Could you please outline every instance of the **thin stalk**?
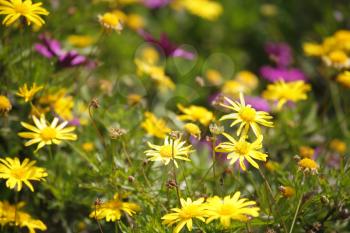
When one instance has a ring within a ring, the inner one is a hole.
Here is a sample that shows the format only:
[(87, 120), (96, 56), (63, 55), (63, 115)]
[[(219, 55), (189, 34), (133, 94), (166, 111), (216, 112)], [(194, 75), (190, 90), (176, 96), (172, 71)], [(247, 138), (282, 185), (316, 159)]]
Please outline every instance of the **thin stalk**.
[(331, 98), (333, 103), (336, 116), (338, 123), (341, 127), (340, 128), (344, 135), (347, 137), (349, 136), (349, 132), (347, 123), (346, 118), (343, 111), (341, 107), (341, 103), (339, 93), (339, 91), (335, 83), (330, 83), (330, 88)]
[(99, 228), (100, 233), (104, 233), (102, 229), (102, 226), (101, 226), (97, 217), (97, 203), (95, 203), (95, 218)]
[(91, 108), (92, 108), (91, 104), (88, 109), (90, 119), (92, 122), (93, 126), (97, 132), (98, 134), (98, 136), (105, 150), (106, 150), (106, 145), (105, 141), (101, 132), (97, 126), (96, 122), (93, 116)]
[(172, 152), (173, 166), (173, 170), (174, 180), (176, 185), (175, 185), (177, 197), (180, 207), (181, 205), (180, 197), (180, 193), (179, 191), (177, 179), (176, 174), (176, 167), (175, 163), (174, 150), (174, 139), (172, 139), (172, 149), (171, 154)]
[(303, 196), (304, 195), (301, 195), (296, 209), (293, 219), (291, 227), (289, 233), (292, 233), (293, 231), (297, 216), (302, 202)]
[(214, 188), (216, 188), (216, 174), (215, 170), (216, 156), (215, 145), (216, 147), (216, 138), (215, 134), (212, 138), (212, 155), (213, 163), (212, 167), (213, 167)]

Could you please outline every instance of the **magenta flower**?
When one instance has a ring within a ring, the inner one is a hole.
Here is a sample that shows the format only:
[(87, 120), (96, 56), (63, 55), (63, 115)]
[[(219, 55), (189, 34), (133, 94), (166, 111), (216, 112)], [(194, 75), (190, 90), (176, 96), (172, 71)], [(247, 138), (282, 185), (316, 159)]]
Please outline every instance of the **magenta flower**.
[(255, 109), (259, 111), (271, 112), (271, 107), (268, 102), (264, 99), (260, 97), (249, 96), (245, 96), (245, 102), (250, 105)]
[(300, 80), (308, 80), (303, 72), (296, 68), (284, 68), (280, 67), (262, 66), (260, 70), (260, 75), (265, 79), (271, 82), (275, 82), (279, 80), (283, 80), (287, 82), (295, 81)]
[(65, 68), (78, 66), (82, 65), (86, 65), (91, 66), (91, 61), (86, 58), (85, 56), (78, 54), (78, 52), (71, 50), (73, 51), (66, 51), (62, 50), (60, 43), (56, 40), (48, 37), (43, 34), (39, 36), (39, 38), (41, 43), (37, 43), (34, 45), (34, 49), (40, 54), (45, 57), (50, 59), (52, 58), (56, 58), (56, 66), (60, 68)]
[(291, 49), (288, 44), (284, 43), (267, 43), (265, 47), (265, 51), (269, 56), (271, 60), (275, 62), (278, 67), (286, 67), (290, 65), (292, 61), (292, 53)]
[(159, 40), (154, 38), (151, 34), (143, 30), (139, 30), (139, 34), (142, 36), (145, 41), (151, 43), (155, 44), (161, 48), (167, 57), (180, 57), (186, 59), (191, 60), (195, 58), (195, 54), (189, 51), (187, 51), (174, 44), (169, 40), (168, 36), (164, 33), (162, 33)]
[(144, 0), (142, 1), (144, 5), (148, 8), (153, 9), (164, 7), (169, 4), (172, 0)]

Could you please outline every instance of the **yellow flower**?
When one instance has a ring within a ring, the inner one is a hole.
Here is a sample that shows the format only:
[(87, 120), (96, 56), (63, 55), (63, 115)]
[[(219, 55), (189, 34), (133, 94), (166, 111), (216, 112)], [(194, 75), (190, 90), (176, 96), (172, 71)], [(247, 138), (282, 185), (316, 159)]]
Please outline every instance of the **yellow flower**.
[(100, 14), (98, 17), (99, 22), (102, 26), (108, 30), (114, 30), (119, 32), (123, 30), (122, 19), (117, 16), (116, 14), (109, 12), (102, 14), (101, 16)]
[(293, 102), (297, 102), (301, 100), (305, 100), (307, 99), (307, 95), (306, 93), (311, 90), (311, 86), (303, 81), (299, 81), (289, 82), (287, 83), (282, 80), (280, 80), (276, 82), (268, 85), (266, 90), (264, 91), (262, 95), (265, 99), (274, 101), (278, 101), (277, 108), (280, 109), (284, 106), (283, 105), (289, 101)]
[(55, 113), (65, 120), (71, 120), (73, 119), (73, 115), (72, 110), (74, 106), (74, 101), (72, 96), (68, 95), (67, 96), (67, 91), (65, 89), (61, 89), (54, 93), (50, 93), (43, 96), (39, 99), (39, 103), (45, 105), (47, 105), (55, 111)]
[(193, 14), (208, 20), (214, 21), (215, 20), (222, 14), (223, 9), (221, 4), (217, 2), (209, 0), (176, 0), (174, 4), (178, 8), (184, 8)]
[(237, 73), (234, 79), (246, 87), (247, 90), (251, 91), (255, 89), (258, 85), (258, 80), (257, 76), (253, 73), (249, 71), (244, 70)]
[(192, 105), (188, 107), (187, 108), (180, 104), (177, 105), (177, 106), (180, 111), (185, 114), (178, 116), (178, 118), (182, 121), (187, 121), (185, 120), (194, 121), (198, 121), (202, 124), (206, 126), (214, 119), (214, 116), (212, 112), (207, 110), (206, 108), (200, 106)]
[(137, 14), (129, 14), (127, 17), (127, 26), (132, 29), (134, 30), (138, 30), (143, 28), (145, 25), (144, 18), (141, 16)]
[(305, 158), (301, 159), (298, 163), (299, 169), (305, 172), (317, 173), (319, 166), (314, 160), (308, 158)]
[(158, 66), (151, 64), (147, 61), (139, 59), (135, 59), (135, 63), (137, 67), (137, 72), (139, 76), (146, 75), (148, 76), (155, 81), (160, 89), (164, 91), (165, 90), (169, 90), (167, 89), (173, 90), (175, 89), (175, 85), (172, 81), (170, 77), (165, 74), (165, 72), (164, 67)]
[(105, 218), (107, 222), (111, 221), (113, 222), (120, 219), (122, 214), (123, 213), (128, 214), (126, 215), (133, 216), (136, 212), (140, 211), (140, 206), (134, 203), (130, 202), (125, 202), (122, 200), (122, 196), (117, 193), (117, 194), (114, 195), (113, 199), (101, 204), (102, 205), (97, 205), (93, 207), (95, 209), (90, 213), (89, 218), (94, 218), (100, 220)]
[(0, 114), (7, 114), (12, 108), (11, 102), (9, 100), (6, 96), (2, 95), (0, 95)]
[(279, 169), (280, 167), (279, 163), (278, 163), (274, 161), (269, 160), (270, 161), (268, 161), (265, 163), (265, 167), (271, 172), (273, 172)]
[(314, 155), (315, 151), (313, 148), (306, 146), (301, 146), (299, 149), (299, 154), (304, 158), (310, 158)]
[(229, 195), (224, 197), (224, 199), (217, 196), (212, 197), (207, 199), (207, 212), (208, 218), (205, 223), (209, 223), (216, 219), (220, 219), (220, 223), (227, 229), (231, 223), (231, 219), (246, 222), (252, 217), (258, 217), (260, 208), (255, 207), (256, 203), (255, 201), (251, 201), (245, 198), (240, 198), (240, 192), (236, 192), (232, 197)]
[(168, 127), (167, 126), (166, 122), (162, 119), (158, 119), (153, 113), (149, 112), (145, 112), (144, 114), (146, 119), (142, 122), (141, 127), (147, 131), (147, 133), (153, 136), (160, 138), (165, 138), (167, 134), (171, 132), (171, 129)]
[(289, 198), (295, 195), (295, 189), (289, 186), (280, 186), (279, 189), (283, 196), (287, 198)]
[(177, 224), (173, 231), (175, 233), (179, 233), (186, 224), (188, 230), (192, 232), (193, 220), (194, 218), (198, 219), (203, 222), (205, 222), (204, 218), (206, 214), (205, 205), (203, 205), (204, 198), (201, 198), (195, 201), (193, 201), (189, 198), (185, 200), (181, 198), (180, 200), (181, 204), (181, 208), (174, 208), (172, 209), (172, 213), (167, 214), (162, 217), (163, 223), (164, 224), (168, 226), (173, 226), (171, 225)]
[(241, 83), (236, 80), (229, 80), (225, 82), (221, 89), (222, 94), (226, 96), (234, 97), (234, 98), (238, 97), (240, 93), (244, 93), (247, 92), (247, 88)]
[(215, 149), (215, 151), (220, 152), (229, 153), (227, 158), (231, 160), (229, 164), (232, 164), (239, 160), (240, 167), (245, 171), (246, 167), (243, 160), (246, 160), (253, 166), (259, 170), (259, 166), (253, 159), (265, 161), (268, 155), (263, 153), (259, 151), (262, 147), (262, 143), (263, 137), (259, 136), (253, 143), (246, 142), (246, 136), (243, 136), (237, 141), (231, 136), (225, 133), (222, 134), (230, 141), (228, 142), (224, 142), (219, 144)]
[(148, 46), (143, 48), (142, 49), (140, 53), (141, 57), (141, 59), (137, 60), (136, 58), (135, 62), (137, 66), (137, 61), (143, 61), (147, 64), (152, 65), (156, 65), (158, 62), (160, 58), (160, 56), (157, 50), (153, 47)]
[(135, 105), (136, 105), (142, 101), (142, 96), (137, 94), (131, 94), (133, 93), (129, 94), (128, 93), (127, 100), (128, 105), (132, 106)]
[(273, 123), (270, 120), (273, 118), (267, 112), (261, 111), (256, 111), (250, 104), (246, 105), (244, 98), (242, 93), (240, 93), (240, 102), (236, 101), (235, 102), (225, 96), (225, 100), (231, 105), (221, 104), (221, 106), (232, 110), (236, 112), (229, 114), (225, 115), (220, 118), (220, 121), (229, 119), (234, 120), (230, 126), (234, 126), (240, 123), (240, 125), (237, 132), (237, 136), (241, 135), (246, 135), (251, 127), (253, 131), (256, 136), (261, 136), (261, 130), (258, 124), (268, 127), (273, 127)]
[(188, 123), (184, 125), (184, 127), (185, 131), (194, 137), (200, 139), (201, 133), (201, 131), (199, 127), (195, 124), (192, 123)]
[(6, 16), (2, 23), (7, 26), (11, 25), (13, 23), (22, 16), (24, 17), (27, 23), (29, 26), (32, 22), (39, 27), (43, 25), (46, 22), (38, 15), (48, 15), (49, 13), (47, 10), (40, 6), (43, 4), (41, 2), (33, 4), (31, 0), (0, 0), (0, 15), (6, 15)]
[(346, 152), (347, 148), (347, 147), (346, 143), (338, 139), (333, 139), (330, 143), (330, 148), (335, 151), (339, 153), (340, 154), (344, 154)]
[(339, 69), (343, 68), (347, 68), (350, 67), (350, 60), (346, 53), (344, 51), (340, 50), (335, 50), (333, 51), (332, 51), (328, 54), (324, 56), (323, 55), (323, 60), (327, 66), (328, 66), (334, 67)]
[(21, 125), (25, 128), (33, 132), (21, 132), (17, 134), (21, 137), (31, 139), (25, 143), (25, 146), (29, 146), (34, 144), (39, 143), (36, 150), (38, 150), (46, 145), (56, 144), (60, 144), (62, 140), (77, 140), (77, 135), (71, 132), (75, 130), (75, 127), (64, 127), (68, 124), (67, 120), (58, 125), (57, 126), (59, 119), (55, 117), (50, 125), (48, 125), (44, 115), (41, 115), (40, 120), (34, 116), (32, 117), (35, 124), (35, 126), (29, 124), (21, 121)]
[(29, 233), (35, 233), (37, 228), (38, 229), (42, 231), (48, 230), (45, 224), (41, 221), (37, 219), (33, 219), (29, 214), (21, 210), (25, 204), (24, 202), (21, 202), (15, 205), (11, 205), (6, 201), (0, 201), (0, 225), (3, 226), (8, 225), (12, 225), (13, 227), (13, 224), (22, 228), (27, 227), (29, 231)]
[(347, 88), (350, 88), (350, 72), (348, 71), (344, 71), (346, 72), (343, 72), (337, 75), (336, 80), (336, 81), (342, 85)]
[(35, 94), (43, 88), (43, 86), (36, 86), (36, 83), (33, 83), (31, 88), (28, 89), (27, 84), (24, 84), (21, 88), (20, 86), (19, 91), (15, 94), (18, 96), (23, 97), (25, 102), (28, 102), (32, 100)]
[(95, 40), (92, 36), (86, 35), (70, 35), (67, 40), (69, 41), (67, 42), (73, 46), (80, 47), (78, 48), (83, 48), (87, 47), (91, 45), (95, 42)]
[(181, 138), (175, 139), (169, 138), (171, 137), (166, 137), (163, 145), (155, 145), (149, 142), (148, 141), (148, 145), (151, 149), (145, 151), (146, 157), (147, 155), (149, 161), (159, 161), (166, 165), (172, 160), (177, 168), (178, 166), (176, 159), (188, 161), (191, 161), (188, 157), (191, 152), (192, 152), (191, 148), (192, 146), (191, 145), (185, 146), (186, 141), (181, 141)]
[(86, 152), (92, 152), (95, 148), (94, 144), (91, 142), (86, 142), (82, 144), (82, 149)]
[(304, 53), (308, 56), (322, 56), (324, 54), (324, 50), (322, 46), (322, 45), (314, 43), (304, 43), (303, 46)]
[(217, 86), (221, 84), (223, 80), (222, 74), (218, 71), (214, 69), (208, 69), (205, 74), (205, 76), (209, 83), (213, 85)]
[(6, 184), (7, 188), (13, 189), (17, 188), (17, 191), (21, 191), (22, 187), (22, 182), (34, 193), (34, 189), (30, 181), (39, 181), (43, 180), (48, 174), (44, 168), (33, 166), (37, 161), (31, 161), (26, 157), (21, 164), (19, 159), (16, 156), (14, 159), (7, 157), (4, 159), (0, 159), (0, 178), (7, 179)]

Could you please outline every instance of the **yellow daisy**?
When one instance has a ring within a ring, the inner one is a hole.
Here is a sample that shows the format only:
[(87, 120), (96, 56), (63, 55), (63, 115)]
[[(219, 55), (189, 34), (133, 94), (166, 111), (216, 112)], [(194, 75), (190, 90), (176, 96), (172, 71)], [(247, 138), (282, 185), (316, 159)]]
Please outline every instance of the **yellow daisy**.
[(259, 217), (259, 207), (253, 207), (256, 205), (256, 201), (251, 201), (245, 198), (240, 198), (240, 192), (236, 192), (231, 198), (230, 194), (223, 199), (217, 196), (212, 197), (207, 199), (207, 212), (208, 218), (205, 223), (209, 223), (216, 219), (220, 219), (220, 223), (226, 228), (230, 227), (231, 222), (231, 218), (233, 220), (243, 221), (243, 222), (247, 221), (252, 217)]
[(186, 225), (188, 230), (192, 232), (193, 220), (191, 220), (196, 218), (202, 221), (202, 222), (206, 222), (204, 218), (206, 214), (205, 205), (203, 205), (204, 199), (205, 198), (201, 198), (195, 201), (193, 201), (189, 198), (185, 200), (181, 198), (180, 200), (181, 204), (181, 208), (174, 208), (172, 209), (173, 213), (171, 213), (167, 214), (162, 217), (163, 223), (164, 224), (168, 226), (171, 226), (177, 223), (176, 227), (174, 228), (173, 232), (176, 233), (180, 232), (185, 225)]
[(119, 32), (123, 30), (123, 26), (121, 22), (122, 22), (121, 18), (116, 15), (116, 14), (109, 12), (108, 12), (98, 16), (98, 20), (101, 25), (108, 30), (114, 30)]
[(280, 80), (276, 82), (268, 85), (266, 90), (264, 91), (262, 95), (265, 99), (274, 101), (278, 101), (277, 108), (277, 109), (281, 109), (285, 103), (289, 101), (293, 102), (297, 102), (301, 100), (306, 100), (307, 98), (307, 92), (311, 90), (311, 86), (303, 81), (298, 80), (300, 81), (288, 82), (287, 84), (284, 80)]
[(232, 110), (236, 112), (229, 114), (225, 115), (220, 118), (220, 121), (229, 119), (234, 120), (230, 126), (234, 126), (240, 123), (240, 125), (237, 132), (237, 136), (242, 135), (240, 134), (246, 135), (250, 127), (251, 127), (253, 131), (256, 136), (261, 136), (261, 130), (258, 124), (268, 127), (273, 127), (273, 123), (270, 120), (273, 118), (267, 112), (261, 111), (256, 111), (250, 104), (246, 105), (244, 98), (242, 93), (240, 93), (240, 102), (236, 101), (235, 102), (225, 96), (225, 100), (231, 105), (221, 104), (221, 106)]
[(179, 104), (177, 106), (179, 110), (183, 113), (185, 113), (183, 115), (179, 115), (178, 118), (182, 121), (187, 121), (185, 120), (194, 121), (198, 121), (202, 124), (206, 126), (214, 119), (214, 117), (213, 113), (205, 108), (200, 106), (192, 105), (188, 107), (184, 107), (183, 105)]
[(224, 142), (219, 144), (215, 149), (215, 151), (220, 152), (229, 153), (227, 158), (231, 160), (229, 164), (232, 164), (239, 160), (240, 166), (245, 172), (246, 167), (243, 160), (246, 160), (253, 166), (259, 170), (259, 166), (253, 159), (265, 161), (268, 155), (263, 153), (259, 151), (262, 147), (262, 141), (264, 137), (260, 136), (252, 143), (246, 141), (246, 136), (242, 136), (238, 141), (231, 136), (225, 133), (222, 134), (230, 141), (228, 142)]
[(89, 217), (94, 218), (99, 220), (105, 218), (107, 222), (111, 221), (113, 222), (120, 219), (122, 214), (123, 213), (124, 213), (130, 216), (134, 215), (136, 212), (140, 211), (140, 206), (134, 203), (130, 202), (125, 202), (122, 200), (122, 196), (117, 193), (113, 196), (113, 200), (110, 200), (100, 205), (94, 206), (94, 210), (90, 213)]
[(9, 100), (6, 96), (2, 95), (0, 95), (0, 115), (3, 114), (7, 114), (12, 108), (11, 102)]
[(21, 125), (25, 128), (30, 130), (34, 132), (21, 132), (17, 134), (21, 137), (31, 139), (25, 143), (25, 146), (30, 146), (38, 142), (37, 151), (46, 145), (56, 144), (60, 144), (62, 140), (77, 140), (77, 135), (71, 132), (75, 130), (75, 127), (64, 127), (68, 124), (67, 120), (58, 125), (59, 119), (55, 117), (49, 126), (44, 115), (41, 115), (40, 120), (36, 116), (32, 116), (35, 126), (29, 124), (21, 121)]
[(22, 188), (22, 181), (33, 193), (34, 189), (30, 181), (32, 180), (39, 181), (43, 180), (48, 174), (44, 168), (33, 166), (37, 161), (31, 161), (27, 158), (23, 160), (22, 165), (19, 160), (16, 156), (14, 159), (7, 157), (4, 159), (0, 159), (0, 178), (7, 179), (6, 184), (7, 188), (13, 189), (17, 188), (17, 191), (20, 191)]
[(313, 174), (314, 174), (318, 173), (319, 165), (312, 159), (306, 158), (302, 158), (298, 163), (299, 170), (300, 170), (306, 173), (311, 172)]
[(191, 149), (192, 145), (184, 146), (186, 142), (185, 141), (181, 141), (181, 138), (175, 139), (175, 140), (169, 137), (165, 137), (164, 144), (160, 146), (159, 145), (155, 145), (149, 142), (148, 141), (148, 145), (151, 149), (145, 151), (146, 156), (149, 156), (148, 160), (151, 161), (160, 161), (166, 165), (172, 160), (173, 160), (176, 167), (178, 167), (178, 165), (176, 161), (176, 159), (188, 161), (191, 161), (188, 157), (191, 152), (193, 151)]
[(162, 119), (157, 118), (153, 113), (149, 112), (145, 112), (144, 114), (146, 119), (142, 122), (141, 127), (146, 130), (148, 134), (159, 138), (165, 138), (167, 134), (171, 132), (171, 129), (168, 127), (167, 126), (166, 122)]
[(47, 10), (40, 6), (43, 4), (41, 2), (33, 4), (31, 0), (0, 0), (0, 15), (6, 15), (6, 16), (2, 23), (7, 26), (11, 25), (13, 23), (22, 16), (24, 17), (27, 23), (29, 26), (32, 22), (33, 23), (38, 26), (42, 26), (45, 22), (39, 15), (48, 15), (49, 13)]
[(31, 88), (28, 89), (27, 83), (26, 85), (25, 83), (22, 87), (21, 86), (16, 94), (16, 95), (21, 97), (24, 98), (24, 101), (27, 102), (31, 101), (36, 93), (42, 89), (44, 87), (42, 86), (38, 86), (34, 83), (33, 83)]

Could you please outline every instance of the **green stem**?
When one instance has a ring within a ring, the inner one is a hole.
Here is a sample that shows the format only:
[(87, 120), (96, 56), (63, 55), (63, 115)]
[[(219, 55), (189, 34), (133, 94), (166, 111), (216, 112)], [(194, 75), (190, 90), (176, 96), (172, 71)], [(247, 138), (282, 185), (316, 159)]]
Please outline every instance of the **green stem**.
[(291, 227), (289, 233), (292, 233), (293, 231), (297, 216), (302, 202), (303, 196), (304, 195), (301, 195), (296, 209), (293, 219)]
[(180, 197), (180, 193), (179, 191), (177, 179), (176, 174), (176, 167), (175, 163), (174, 150), (174, 139), (172, 139), (172, 151), (173, 167), (173, 172), (175, 184), (176, 191), (177, 197), (179, 204), (180, 207), (181, 205)]
[(345, 136), (347, 137), (349, 136), (349, 132), (347, 123), (346, 118), (343, 112), (341, 107), (341, 103), (339, 94), (339, 90), (335, 83), (330, 83), (330, 89), (331, 97), (334, 107), (336, 115), (337, 120), (339, 125), (340, 125), (340, 128)]

